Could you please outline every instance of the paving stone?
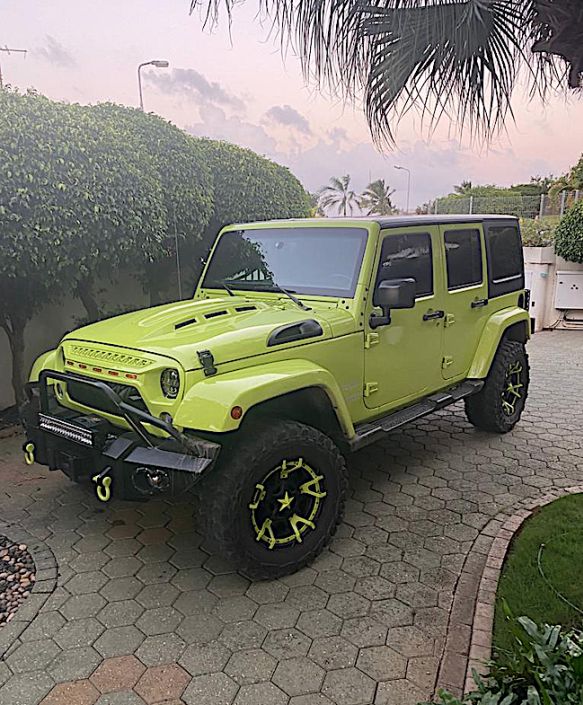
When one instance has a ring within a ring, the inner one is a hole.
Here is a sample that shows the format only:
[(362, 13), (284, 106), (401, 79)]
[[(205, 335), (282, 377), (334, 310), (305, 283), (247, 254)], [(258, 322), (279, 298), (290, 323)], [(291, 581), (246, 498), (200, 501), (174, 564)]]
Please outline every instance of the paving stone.
[(91, 593), (80, 595), (74, 595), (68, 598), (59, 609), (62, 615), (68, 620), (88, 618), (89, 617), (95, 617), (106, 603), (105, 598), (98, 593)]
[(104, 632), (104, 627), (94, 618), (85, 618), (87, 619), (72, 620), (68, 622), (55, 634), (54, 639), (62, 649), (69, 649), (84, 646), (89, 646)]
[(147, 703), (153, 703), (164, 702), (179, 698), (190, 680), (188, 673), (181, 666), (174, 664), (163, 665), (150, 668), (144, 673), (137, 684), (134, 689)]
[(347, 640), (340, 636), (334, 636), (314, 639), (308, 654), (309, 658), (314, 661), (326, 670), (340, 669), (347, 668), (354, 665), (356, 661), (358, 652), (357, 648)]
[(267, 630), (261, 625), (254, 621), (245, 621), (226, 625), (220, 633), (219, 640), (232, 651), (234, 651), (251, 648), (258, 648), (262, 646), (267, 634)]
[(336, 594), (331, 596), (327, 604), (327, 609), (342, 618), (350, 618), (367, 615), (370, 609), (371, 604), (369, 600), (355, 593), (346, 593), (342, 594)]
[(154, 666), (177, 662), (181, 657), (186, 647), (185, 641), (177, 634), (162, 634), (154, 636), (147, 637), (135, 651), (135, 655), (147, 666)]
[(268, 630), (272, 630), (290, 627), (294, 627), (299, 617), (300, 613), (299, 609), (280, 603), (270, 604), (261, 605), (255, 614), (254, 620), (265, 626)]
[(94, 644), (95, 648), (104, 658), (127, 655), (135, 652), (145, 638), (144, 634), (135, 627), (130, 625), (121, 627), (111, 628), (104, 632), (100, 638)]
[(297, 623), (297, 628), (309, 637), (313, 638), (330, 636), (339, 634), (342, 626), (342, 620), (332, 612), (325, 609), (315, 610), (302, 613)]
[(375, 691), (375, 684), (373, 680), (365, 674), (353, 667), (341, 670), (337, 670), (328, 672), (324, 681), (322, 692), (333, 700), (338, 705), (369, 705), (372, 701)]
[(70, 681), (88, 678), (94, 671), (102, 659), (99, 653), (92, 647), (87, 646), (63, 651), (54, 659), (48, 668), (47, 671), (55, 681)]
[(278, 581), (260, 581), (251, 583), (245, 594), (252, 600), (261, 605), (283, 602), (289, 591), (289, 587), (282, 582)]
[(371, 617), (357, 617), (344, 621), (341, 632), (343, 637), (360, 648), (371, 646), (385, 645), (387, 631), (387, 627), (380, 622)]
[[(176, 630), (186, 643), (204, 643), (215, 640), (221, 633), (224, 627), (224, 623), (212, 615), (201, 613), (188, 616), (182, 619)], [(179, 614), (177, 610), (174, 610)]]
[(306, 585), (302, 586), (292, 587), (285, 599), (285, 604), (302, 610), (322, 608), (325, 608), (328, 600), (328, 594), (323, 590), (315, 585)]
[(263, 648), (278, 660), (306, 655), (311, 643), (310, 639), (296, 629), (282, 629), (269, 632), (263, 644)]
[(99, 551), (98, 552), (88, 553), (83, 553), (78, 556), (69, 564), (72, 570), (76, 573), (80, 573), (92, 571), (99, 571), (108, 561), (108, 557)]
[(100, 571), (92, 571), (74, 575), (66, 584), (66, 588), (68, 592), (74, 595), (87, 594), (97, 592), (100, 590), (107, 581), (107, 577)]
[[(237, 684), (224, 673), (214, 673), (195, 677), (187, 687), (182, 696), (187, 705), (230, 705), (232, 704), (238, 689)], [(257, 701), (252, 705), (257, 705), (261, 701)]]
[(165, 544), (153, 544), (144, 546), (140, 550), (136, 555), (136, 558), (142, 563), (156, 563), (169, 561), (177, 568), (190, 567), (197, 564), (195, 562), (188, 565), (181, 564), (180, 559), (174, 560), (177, 555), (171, 547)]
[[(210, 613), (214, 607), (218, 604), (219, 598), (206, 590), (196, 590), (180, 593), (173, 603), (173, 607), (186, 616), (203, 612)], [(174, 586), (168, 585), (165, 589), (175, 590)]]
[(396, 599), (388, 599), (373, 602), (370, 612), (371, 616), (388, 627), (393, 627), (410, 625), (414, 622), (413, 609)]
[(26, 642), (17, 648), (6, 658), (6, 662), (10, 668), (14, 673), (21, 673), (45, 669), (61, 651), (58, 645), (51, 639), (42, 639), (42, 640)]
[(255, 683), (268, 680), (271, 678), (277, 664), (277, 660), (262, 649), (252, 649), (235, 652), (229, 660), (224, 670), (230, 677), (240, 685)]
[(64, 683), (56, 685), (42, 701), (42, 705), (93, 705), (99, 696), (99, 694), (95, 687), (87, 680), (82, 680), (71, 683)]
[[(224, 575), (220, 575), (213, 577), (208, 585), (208, 589), (214, 594), (221, 598), (231, 597), (245, 594), (250, 584), (249, 580), (235, 573)], [(197, 588), (185, 588), (188, 589), (199, 589)]]
[(36, 616), (30, 625), (24, 630), (20, 636), (21, 641), (25, 642), (30, 641), (51, 638), (61, 629), (65, 622), (63, 617), (58, 611), (49, 611), (51, 612), (40, 613)]
[(433, 655), (433, 640), (428, 638), (417, 628), (410, 625), (405, 627), (397, 627), (389, 630), (387, 638), (387, 644), (406, 657), (423, 656)]
[(256, 705), (260, 703), (263, 705), (287, 705), (288, 699), (286, 695), (272, 683), (258, 683), (260, 684), (248, 685), (241, 687), (234, 702), (237, 705)]
[(100, 696), (95, 705), (146, 705), (145, 701), (133, 691), (120, 691), (118, 692), (105, 694)]
[(223, 599), (216, 606), (213, 611), (213, 615), (224, 622), (237, 622), (248, 619), (252, 619), (258, 608), (257, 603), (242, 594), (237, 596)]
[[(315, 581), (315, 586), (322, 589), (325, 593), (332, 594), (337, 593), (350, 592), (354, 587), (356, 580), (354, 576), (343, 570), (329, 570), (324, 572), (320, 572)], [(311, 604), (315, 607), (319, 606), (314, 603)], [(309, 593), (308, 588), (304, 588)]]
[(16, 675), (4, 684), (0, 689), (0, 702), (3, 705), (29, 705), (37, 703), (52, 689), (54, 682), (51, 677), (42, 671), (37, 671)]
[(171, 607), (166, 606), (147, 610), (142, 614), (136, 622), (136, 626), (145, 634), (149, 636), (173, 632), (183, 619), (183, 615), (179, 612)]
[(305, 657), (298, 657), (287, 659), (279, 662), (272, 679), (274, 683), (290, 696), (302, 695), (309, 693), (315, 693), (320, 690), (325, 674), (324, 670), (313, 661)]
[(144, 665), (133, 655), (118, 657), (105, 659), (98, 667), (90, 678), (91, 683), (95, 686), (100, 693), (105, 693), (123, 690), (131, 690), (138, 681), (146, 669)]
[(390, 582), (381, 576), (368, 576), (358, 579), (353, 590), (357, 593), (372, 601), (379, 600), (389, 599), (395, 596), (396, 588), (395, 584)]
[(121, 601), (110, 602), (98, 613), (97, 618), (106, 628), (110, 628), (133, 625), (144, 611), (144, 608), (134, 600), (119, 600)]
[(432, 694), (420, 689), (408, 680), (402, 679), (400, 680), (379, 683), (374, 701), (374, 705), (410, 705), (414, 703), (426, 701)]
[(110, 542), (104, 550), (104, 552), (113, 558), (118, 557), (136, 555), (143, 546), (133, 538), (128, 539), (120, 539)]
[(151, 609), (161, 607), (172, 605), (180, 593), (178, 590), (171, 585), (166, 585), (162, 590), (157, 584), (145, 586), (135, 598), (138, 603), (143, 607), (147, 609)]
[(218, 641), (214, 641), (202, 644), (192, 644), (187, 647), (180, 658), (179, 663), (193, 676), (216, 672), (223, 670), (231, 656), (231, 651)]
[(375, 646), (360, 649), (356, 665), (359, 669), (371, 677), (374, 681), (385, 681), (404, 678), (406, 674), (407, 664), (407, 659), (389, 647), (385, 646)]
[(112, 558), (103, 566), (102, 570), (108, 577), (113, 578), (129, 577), (135, 575), (143, 564), (136, 558), (132, 556)]
[(134, 599), (141, 590), (143, 586), (136, 577), (124, 577), (122, 578), (110, 579), (101, 590), (102, 596), (109, 602)]

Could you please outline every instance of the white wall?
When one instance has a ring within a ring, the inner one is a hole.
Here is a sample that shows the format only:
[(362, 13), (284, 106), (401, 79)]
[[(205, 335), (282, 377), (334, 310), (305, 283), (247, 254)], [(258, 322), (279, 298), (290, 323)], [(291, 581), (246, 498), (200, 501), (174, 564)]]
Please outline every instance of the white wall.
[[(568, 329), (575, 326), (562, 321), (565, 312), (556, 309), (554, 305), (558, 271), (578, 271), (583, 272), (583, 265), (569, 262), (560, 257), (556, 256), (552, 247), (524, 247), (525, 269), (531, 292), (531, 305), (530, 314), (535, 320), (535, 332), (547, 328)], [(583, 310), (566, 311), (569, 318), (583, 318)]]

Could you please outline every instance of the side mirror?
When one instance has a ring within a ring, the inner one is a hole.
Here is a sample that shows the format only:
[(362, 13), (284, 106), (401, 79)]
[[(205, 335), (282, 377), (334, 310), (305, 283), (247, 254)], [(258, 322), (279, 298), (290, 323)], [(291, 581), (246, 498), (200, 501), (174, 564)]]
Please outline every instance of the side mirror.
[(370, 321), (370, 325), (373, 329), (391, 323), (391, 317), (390, 313), (392, 309), (406, 309), (415, 307), (416, 285), (416, 281), (412, 278), (405, 279), (389, 279), (380, 282), (374, 294), (374, 304), (382, 308), (383, 312), (382, 316), (372, 315)]

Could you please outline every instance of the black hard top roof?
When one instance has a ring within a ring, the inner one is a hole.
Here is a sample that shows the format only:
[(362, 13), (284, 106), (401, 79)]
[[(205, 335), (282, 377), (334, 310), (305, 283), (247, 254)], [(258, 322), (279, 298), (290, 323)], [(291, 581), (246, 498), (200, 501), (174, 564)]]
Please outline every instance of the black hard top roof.
[(363, 220), (375, 222), (382, 228), (409, 226), (413, 226), (421, 224), (429, 225), (434, 224), (475, 223), (479, 223), (488, 220), (503, 220), (516, 219), (515, 216), (506, 215), (482, 214), (475, 215), (463, 214), (436, 215), (430, 214), (428, 215), (402, 215), (379, 217), (368, 217)]

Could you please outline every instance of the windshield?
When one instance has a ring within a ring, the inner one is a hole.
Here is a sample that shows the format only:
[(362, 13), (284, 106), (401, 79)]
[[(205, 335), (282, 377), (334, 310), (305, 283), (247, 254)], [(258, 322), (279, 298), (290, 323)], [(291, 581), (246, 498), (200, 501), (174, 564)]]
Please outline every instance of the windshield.
[(249, 229), (225, 232), (220, 238), (207, 269), (202, 286), (206, 288), (224, 288), (225, 284), (232, 289), (264, 291), (277, 291), (278, 286), (297, 294), (342, 297), (353, 297), (367, 239), (367, 230), (360, 228), (289, 227), (283, 228)]

